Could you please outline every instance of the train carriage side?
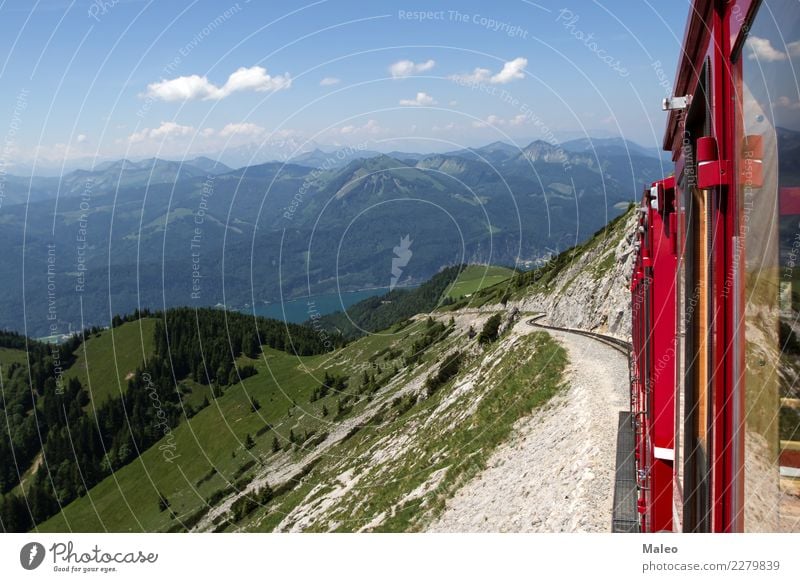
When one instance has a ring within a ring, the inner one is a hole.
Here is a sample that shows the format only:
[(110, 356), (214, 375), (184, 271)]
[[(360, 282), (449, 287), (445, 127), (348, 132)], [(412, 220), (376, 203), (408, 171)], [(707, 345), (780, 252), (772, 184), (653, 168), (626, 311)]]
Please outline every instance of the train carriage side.
[(800, 66), (800, 7), (793, 0), (694, 0), (688, 21), (673, 94), (664, 104), (669, 113), (664, 147), (674, 155), (675, 175), (649, 187), (642, 200), (636, 265), (632, 280), (632, 404), (638, 437), (636, 454), (642, 531), (734, 532), (739, 531), (800, 531), (800, 240), (800, 85), (796, 71)]

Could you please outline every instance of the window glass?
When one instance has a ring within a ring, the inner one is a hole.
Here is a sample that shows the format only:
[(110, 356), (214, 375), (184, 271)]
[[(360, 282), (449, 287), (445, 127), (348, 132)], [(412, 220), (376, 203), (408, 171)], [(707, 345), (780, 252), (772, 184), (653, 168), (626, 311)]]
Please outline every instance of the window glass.
[(800, 122), (800, 94), (797, 74), (800, 67), (800, 11), (795, 0), (765, 1), (760, 8), (736, 63), (741, 69), (741, 81), (737, 83), (738, 192), (742, 307), (744, 311), (744, 334), (743, 375), (745, 428), (744, 441), (744, 531), (800, 531), (800, 337)]

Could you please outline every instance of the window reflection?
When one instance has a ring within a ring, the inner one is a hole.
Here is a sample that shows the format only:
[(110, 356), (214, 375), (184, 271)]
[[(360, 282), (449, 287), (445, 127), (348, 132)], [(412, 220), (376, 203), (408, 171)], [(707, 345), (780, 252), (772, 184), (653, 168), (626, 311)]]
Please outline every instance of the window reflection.
[(739, 181), (739, 220), (742, 239), (744, 330), (744, 402), (746, 419), (744, 442), (745, 483), (744, 526), (746, 531), (800, 531), (800, 364), (800, 160), (800, 94), (795, 67), (800, 66), (800, 29), (796, 2), (783, 0), (762, 3), (740, 56), (741, 85), (738, 89), (739, 110), (737, 128), (739, 147), (738, 169)]

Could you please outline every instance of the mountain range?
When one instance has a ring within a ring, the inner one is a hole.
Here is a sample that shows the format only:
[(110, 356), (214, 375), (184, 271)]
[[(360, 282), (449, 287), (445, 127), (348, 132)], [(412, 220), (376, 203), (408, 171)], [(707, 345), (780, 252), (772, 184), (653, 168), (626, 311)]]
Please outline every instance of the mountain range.
[[(233, 169), (205, 157), (181, 162), (152, 159), (136, 162), (122, 160), (68, 173), (60, 178), (23, 178), (6, 175), (0, 218), (1, 270), (9, 275), (0, 293), (0, 326), (38, 336), (58, 334), (89, 326), (107, 326), (114, 314), (145, 308), (224, 305), (242, 309), (290, 298), (425, 281), (446, 266), (467, 263), (498, 264), (524, 268), (585, 239), (637, 197), (643, 185), (663, 175), (662, 162), (640, 146), (619, 140), (599, 140), (589, 145), (578, 140), (557, 146), (538, 140), (521, 149), (502, 142), (440, 154), (381, 153), (357, 150), (327, 165), (330, 152), (311, 152), (287, 163), (273, 162)], [(396, 250), (404, 239), (410, 242), (399, 257)]]

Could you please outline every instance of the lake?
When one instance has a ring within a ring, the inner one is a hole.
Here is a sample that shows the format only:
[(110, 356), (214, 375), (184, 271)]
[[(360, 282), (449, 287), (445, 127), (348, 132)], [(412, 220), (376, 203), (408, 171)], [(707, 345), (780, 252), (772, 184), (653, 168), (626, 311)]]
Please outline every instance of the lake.
[[(309, 302), (313, 300), (315, 312), (324, 315), (345, 309), (358, 302), (370, 297), (387, 293), (389, 288), (376, 288), (350, 292), (324, 294), (290, 300), (283, 303), (277, 302), (266, 305), (256, 305), (255, 313), (260, 316), (281, 320), (291, 323), (301, 323), (309, 319)], [(250, 307), (240, 310), (244, 313), (254, 313)]]

